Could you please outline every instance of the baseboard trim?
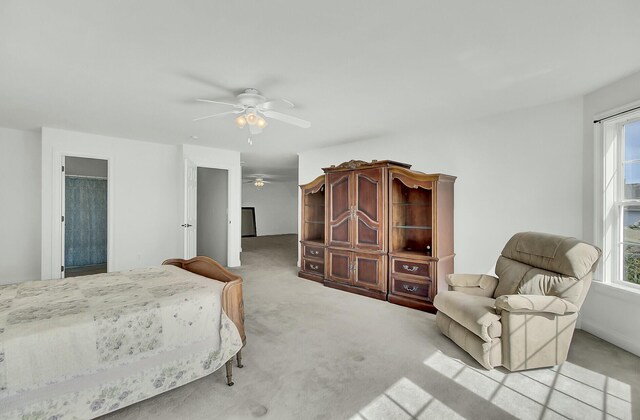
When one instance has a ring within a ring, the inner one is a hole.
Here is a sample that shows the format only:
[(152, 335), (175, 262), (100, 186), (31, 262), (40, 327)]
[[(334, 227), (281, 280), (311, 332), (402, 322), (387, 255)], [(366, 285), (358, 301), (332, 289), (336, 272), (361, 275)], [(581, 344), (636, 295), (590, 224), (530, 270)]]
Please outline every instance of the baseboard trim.
[(619, 347), (636, 355), (640, 356), (640, 343), (633, 340), (629, 340), (626, 336), (611, 330), (611, 328), (604, 328), (590, 322), (586, 319), (582, 319), (581, 325), (581, 329)]

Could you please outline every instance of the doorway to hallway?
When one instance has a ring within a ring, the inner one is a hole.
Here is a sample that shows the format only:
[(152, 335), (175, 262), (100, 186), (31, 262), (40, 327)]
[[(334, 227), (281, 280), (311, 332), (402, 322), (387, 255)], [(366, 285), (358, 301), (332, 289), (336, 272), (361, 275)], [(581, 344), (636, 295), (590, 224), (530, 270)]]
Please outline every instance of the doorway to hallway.
[(203, 167), (197, 167), (197, 182), (196, 187), (197, 191), (196, 218), (195, 226), (196, 234), (196, 255), (208, 256), (226, 266), (228, 261), (228, 170)]
[(64, 266), (62, 272), (63, 277), (72, 277), (107, 272), (108, 251), (108, 160), (67, 156), (64, 161), (63, 204), (62, 219), (63, 233), (62, 237), (64, 242), (62, 247)]

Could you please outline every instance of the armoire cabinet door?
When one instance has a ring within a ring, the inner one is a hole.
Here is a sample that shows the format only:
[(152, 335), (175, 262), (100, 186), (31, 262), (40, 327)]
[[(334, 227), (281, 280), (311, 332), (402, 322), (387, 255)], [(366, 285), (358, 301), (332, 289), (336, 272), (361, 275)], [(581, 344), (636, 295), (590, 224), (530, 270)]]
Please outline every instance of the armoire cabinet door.
[(360, 249), (367, 249), (380, 251), (385, 250), (384, 237), (384, 223), (386, 215), (385, 207), (384, 186), (384, 174), (382, 168), (374, 168), (354, 172), (355, 197), (354, 204), (355, 211), (354, 214), (354, 247)]
[(326, 276), (329, 280), (345, 284), (353, 284), (353, 252), (331, 249), (327, 249), (327, 262), (328, 266), (326, 270)]
[(353, 258), (354, 276), (354, 280), (353, 284), (356, 286), (363, 287), (374, 290), (383, 291), (383, 292), (387, 290), (386, 283), (386, 255), (381, 255), (361, 253), (355, 253)]
[(350, 248), (352, 245), (352, 222), (353, 218), (352, 203), (352, 185), (351, 176), (352, 172), (336, 172), (327, 175), (327, 185), (326, 192), (328, 195), (327, 209), (328, 213), (328, 225), (327, 229), (328, 241), (329, 246), (345, 247)]

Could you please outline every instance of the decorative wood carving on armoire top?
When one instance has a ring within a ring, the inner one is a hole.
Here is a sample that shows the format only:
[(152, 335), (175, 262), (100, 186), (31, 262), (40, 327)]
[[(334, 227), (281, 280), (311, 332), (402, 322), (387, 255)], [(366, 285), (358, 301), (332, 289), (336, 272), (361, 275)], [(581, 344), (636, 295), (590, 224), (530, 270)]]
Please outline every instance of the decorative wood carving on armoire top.
[(440, 174), (426, 174), (410, 170), (411, 165), (387, 160), (367, 162), (359, 160), (353, 160), (324, 169), (325, 175), (302, 187), (301, 266), (299, 276), (321, 282), (326, 286), (364, 295), (423, 310), (435, 311), (432, 302), (439, 284), (445, 284), (445, 276), (453, 271), (453, 185), (456, 177)]

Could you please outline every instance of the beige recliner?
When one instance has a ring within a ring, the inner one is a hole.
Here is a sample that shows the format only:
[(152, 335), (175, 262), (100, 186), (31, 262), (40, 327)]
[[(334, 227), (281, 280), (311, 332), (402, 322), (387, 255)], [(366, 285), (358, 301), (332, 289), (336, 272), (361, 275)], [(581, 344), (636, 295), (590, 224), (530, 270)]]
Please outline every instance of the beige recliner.
[(439, 329), (486, 368), (491, 369), (501, 365), (512, 371), (557, 365), (566, 360), (578, 313), (589, 289), (593, 274), (601, 255), (600, 249), (577, 239), (535, 232), (516, 233), (504, 247), (495, 269), (497, 277), (486, 275), (453, 274), (448, 277), (449, 290), (437, 294), (433, 303), (438, 310), (436, 318)]

